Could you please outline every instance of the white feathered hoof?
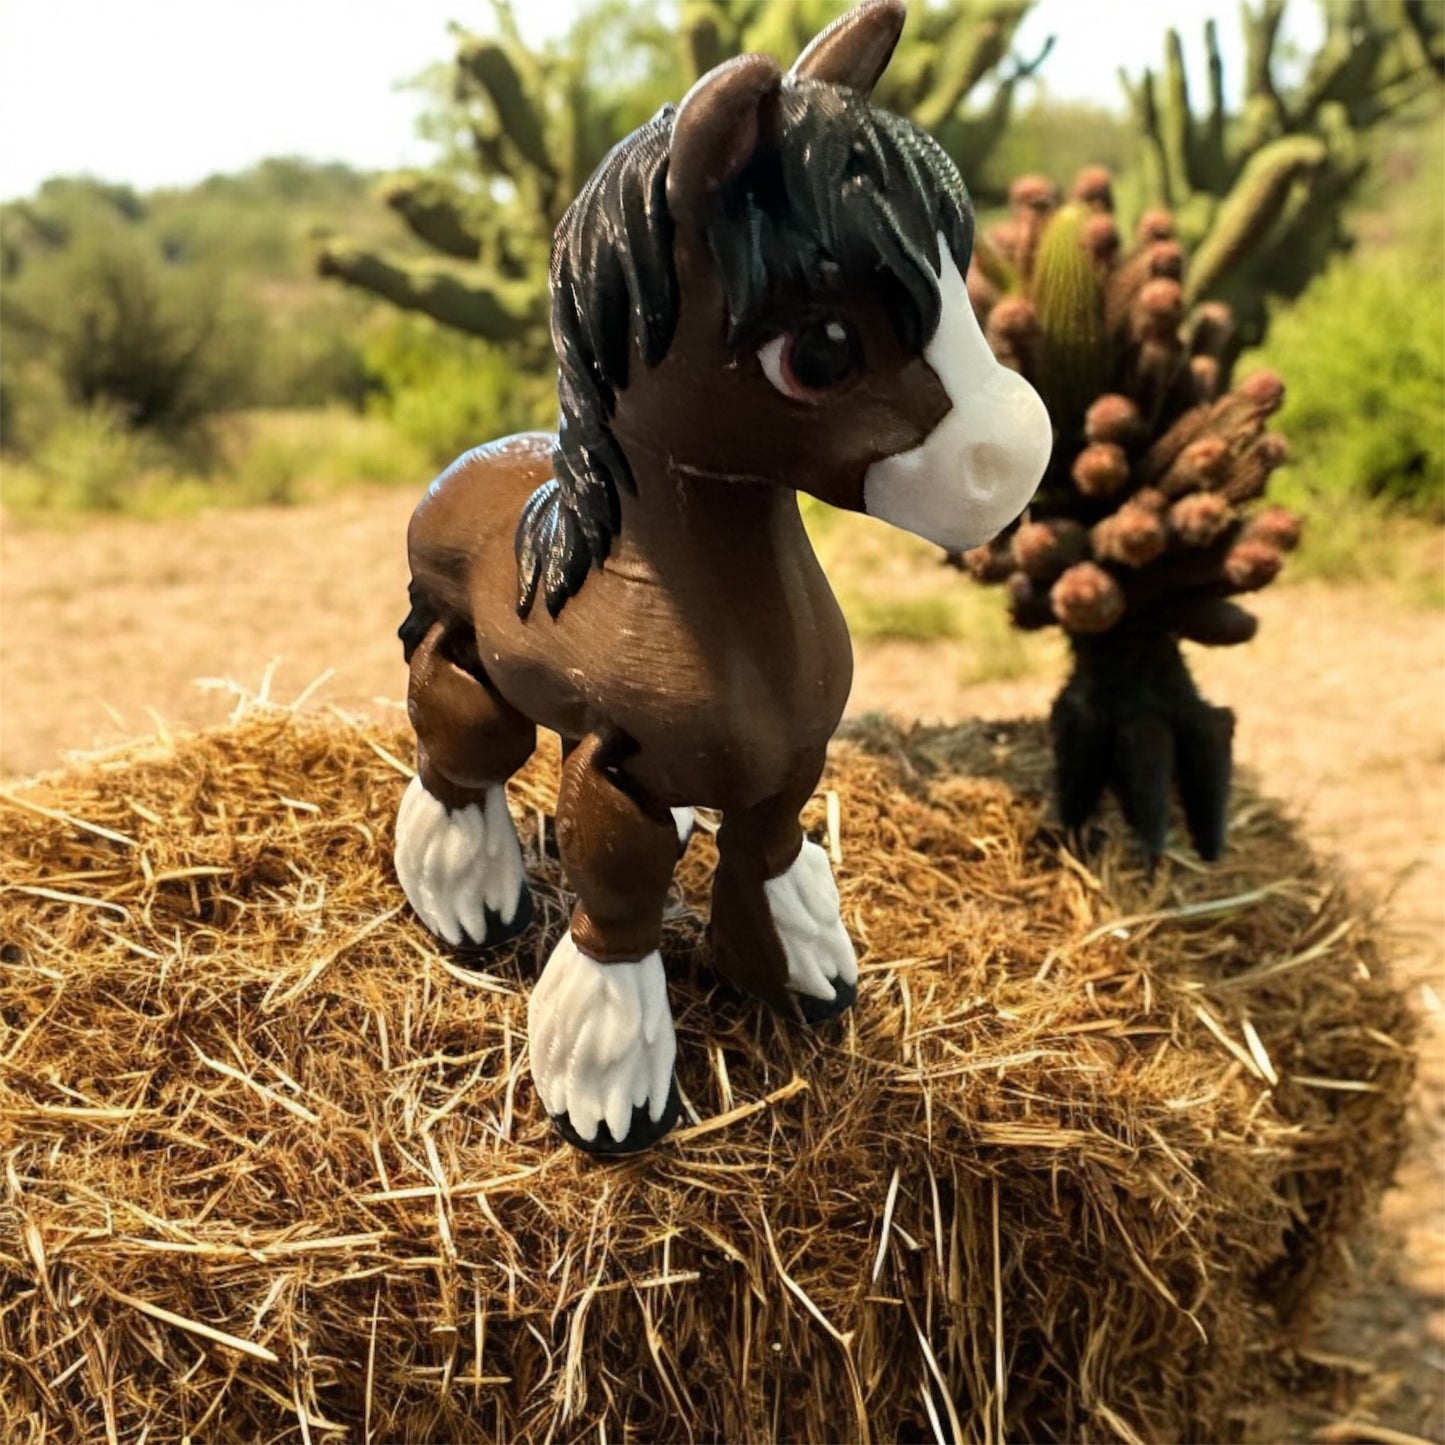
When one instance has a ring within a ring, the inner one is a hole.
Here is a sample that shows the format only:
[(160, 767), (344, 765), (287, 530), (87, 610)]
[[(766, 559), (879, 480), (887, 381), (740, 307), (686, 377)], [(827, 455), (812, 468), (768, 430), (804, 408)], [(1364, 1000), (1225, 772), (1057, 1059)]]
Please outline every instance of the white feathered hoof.
[(528, 1027), (533, 1081), (541, 1102), (562, 1135), (575, 1146), (593, 1154), (628, 1154), (650, 1146), (673, 1128), (681, 1108), (674, 1075), (676, 1041), (661, 958), (655, 951), (636, 962), (601, 964), (583, 953), (568, 934), (556, 945), (530, 997)]
[(772, 919), (787, 958), (788, 984), (807, 1023), (823, 1023), (845, 1012), (857, 999), (858, 968), (854, 946), (841, 920), (839, 895), (825, 850), (807, 839), (790, 869), (763, 885)]
[(523, 932), (532, 918), (531, 896), (525, 881), (521, 851), (501, 783), (488, 788), (484, 803), (450, 809), (426, 790), (419, 777), (413, 777), (403, 796), (397, 819), (394, 858), (398, 878), (416, 914), (432, 933), (463, 953), (490, 950)]

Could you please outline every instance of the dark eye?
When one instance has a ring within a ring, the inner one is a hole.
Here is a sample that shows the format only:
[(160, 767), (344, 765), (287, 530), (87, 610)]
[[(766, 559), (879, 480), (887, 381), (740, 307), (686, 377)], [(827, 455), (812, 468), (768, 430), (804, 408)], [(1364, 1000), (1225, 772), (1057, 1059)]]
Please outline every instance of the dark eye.
[(835, 316), (806, 321), (795, 330), (774, 338), (758, 351), (759, 361), (766, 376), (779, 391), (794, 400), (815, 401), (854, 377), (862, 369), (862, 349), (856, 330), (845, 321)]

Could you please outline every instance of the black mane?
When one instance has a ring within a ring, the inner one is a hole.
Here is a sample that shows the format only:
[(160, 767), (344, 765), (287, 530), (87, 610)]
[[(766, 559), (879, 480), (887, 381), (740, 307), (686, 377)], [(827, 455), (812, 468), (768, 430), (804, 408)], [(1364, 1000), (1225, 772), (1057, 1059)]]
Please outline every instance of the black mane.
[[(973, 241), (973, 209), (953, 162), (926, 132), (849, 91), (810, 80), (786, 81), (775, 101), (771, 139), (723, 193), (705, 232), (727, 299), (731, 340), (759, 331), (782, 302), (851, 281), (881, 292), (903, 344), (920, 351), (936, 329), (940, 313), (938, 236), (942, 233), (961, 272), (967, 268)], [(656, 365), (670, 347), (678, 316), (677, 282), (672, 259), (673, 224), (664, 193), (674, 110), (670, 106), (612, 150), (564, 216), (556, 234), (551, 267), (553, 340), (558, 359), (561, 423), (551, 479), (525, 505), (514, 539), (519, 571), (518, 614), (526, 617), (540, 591), (553, 618), (606, 556), (620, 527), (618, 488), (635, 489), (631, 471), (609, 428), (617, 391), (625, 389), (633, 340), (645, 366)]]

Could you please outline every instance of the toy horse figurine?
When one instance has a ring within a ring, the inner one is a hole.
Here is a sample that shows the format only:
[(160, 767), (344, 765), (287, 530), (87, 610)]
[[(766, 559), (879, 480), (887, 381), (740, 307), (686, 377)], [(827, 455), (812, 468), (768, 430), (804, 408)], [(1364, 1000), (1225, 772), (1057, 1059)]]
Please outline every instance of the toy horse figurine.
[(802, 836), (798, 812), (813, 793), (852, 681), (849, 633), (801, 523), (796, 491), (878, 517), (956, 551), (987, 540), (1018, 515), (1035, 489), (1051, 450), (1050, 420), (1030, 386), (992, 358), (965, 293), (974, 217), (955, 167), (929, 135), (868, 102), (903, 25), (901, 3), (871, 0), (817, 36), (787, 75), (759, 54), (724, 63), (611, 152), (560, 223), (551, 260), (552, 329), (559, 362), (560, 435), (518, 435), (467, 452), (434, 482), (409, 527), (412, 611), (402, 628), (419, 765), (397, 818), (396, 867), (408, 897), (428, 928), (454, 945), (493, 945), (521, 931), (531, 910), (504, 783), (532, 754), (539, 724), (560, 735), (564, 757), (555, 832), (576, 908), (530, 996), (529, 1042), (535, 1089), (565, 1138), (594, 1153), (639, 1149), (667, 1132), (678, 1116), (674, 1034), (659, 946), (665, 897), (697, 804), (722, 810), (711, 925), (715, 965), (725, 980), (798, 1020), (826, 1020), (852, 1004), (858, 972), (825, 851)]

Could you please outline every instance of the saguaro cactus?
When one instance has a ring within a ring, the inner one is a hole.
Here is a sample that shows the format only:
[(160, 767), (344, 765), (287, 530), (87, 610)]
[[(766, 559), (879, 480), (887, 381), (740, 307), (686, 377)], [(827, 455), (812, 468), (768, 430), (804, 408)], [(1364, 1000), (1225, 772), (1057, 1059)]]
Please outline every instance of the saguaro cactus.
[[(548, 304), (547, 267), (552, 235), (560, 216), (612, 144), (647, 119), (663, 98), (677, 99), (698, 76), (732, 54), (758, 49), (790, 63), (808, 39), (843, 7), (827, 0), (682, 0), (677, 44), (665, 38), (649, 12), (617, 6), (585, 13), (566, 43), (534, 52), (522, 41), (508, 0), (493, 0), (494, 34), (485, 37), (459, 32), (452, 84), (476, 168), (476, 184), (434, 175), (393, 176), (383, 185), (382, 198), (436, 255), (418, 258), (379, 253), (340, 239), (324, 246), (319, 270), (457, 329), (546, 357)], [(911, 115), (938, 137), (967, 174), (973, 174), (1007, 122), (1015, 86), (1041, 62), (1048, 48), (1031, 62), (1012, 61), (986, 109), (976, 114), (966, 106), (971, 90), (1007, 60), (1010, 42), (1032, 0), (990, 0), (976, 7), (917, 10), (878, 97), (880, 103)], [(606, 83), (597, 59), (605, 41), (615, 53), (621, 27), (648, 74), (624, 89)]]
[(1012, 187), (1012, 217), (979, 240), (968, 278), (970, 294), (995, 354), (1035, 383), (1055, 420), (1056, 445), (1046, 476), (1026, 517), (1005, 536), (958, 559), (979, 581), (1006, 585), (1013, 622), (1025, 629), (1062, 625), (1073, 645), (1074, 672), (1052, 709), (1058, 801), (1065, 826), (1081, 828), (1111, 787), (1139, 839), (1153, 858), (1165, 847), (1172, 784), (1177, 784), (1190, 834), (1201, 857), (1216, 858), (1224, 845), (1234, 716), (1200, 698), (1179, 650), (1181, 638), (1212, 646), (1244, 643), (1255, 633), (1256, 619), (1233, 598), (1272, 582), (1299, 535), (1299, 521), (1281, 508), (1257, 505), (1287, 449), (1265, 424), (1284, 399), (1279, 377), (1261, 371), (1230, 387), (1233, 317), (1223, 303), (1186, 306), (1185, 252), (1168, 211), (1146, 213), (1129, 248), (1120, 245), (1108, 172), (1094, 167), (1080, 174), (1065, 205), (1049, 181), (1027, 176)]
[[(1033, 0), (983, 0), (966, 6), (913, 7), (902, 42), (874, 96), (880, 105), (908, 116), (934, 136), (972, 183), (1010, 118), (1017, 84), (1038, 69), (1053, 47), (1051, 38), (1031, 60), (1011, 56), (1012, 41)], [(681, 11), (683, 65), (693, 78), (734, 54), (760, 50), (787, 62), (842, 8), (838, 0), (683, 0)], [(998, 81), (987, 106), (976, 110), (968, 104), (974, 89), (990, 75)]]
[(1408, 0), (1338, 0), (1326, 5), (1327, 36), (1299, 85), (1288, 92), (1278, 84), (1275, 62), (1285, 0), (1262, 0), (1243, 9), (1246, 47), (1245, 99), (1240, 117), (1225, 114), (1223, 64), (1214, 20), (1205, 24), (1209, 93), (1207, 113), (1196, 110), (1187, 85), (1183, 44), (1177, 30), (1168, 31), (1162, 74), (1147, 70), (1134, 81), (1121, 73), (1143, 140), (1143, 182), (1147, 201), (1173, 210), (1180, 237), (1193, 253), (1183, 299), (1188, 306), (1210, 297), (1230, 303), (1235, 315), (1234, 347), (1259, 342), (1266, 328), (1268, 297), (1295, 298), (1347, 240), (1342, 224), (1343, 206), (1365, 173), (1367, 132), (1445, 77), (1445, 9)]
[(547, 268), (552, 234), (565, 209), (613, 143), (646, 119), (656, 99), (645, 81), (626, 93), (596, 83), (596, 60), (589, 19), (584, 16), (567, 41), (535, 52), (522, 39), (508, 0), (493, 0), (493, 33), (484, 37), (458, 30), (452, 77), (453, 99), (476, 170), (475, 178), (408, 173), (386, 179), (380, 197), (437, 256), (418, 258), (373, 252), (343, 240), (328, 243), (319, 256), (319, 270), (463, 332), (536, 352), (539, 364), (547, 343)]

